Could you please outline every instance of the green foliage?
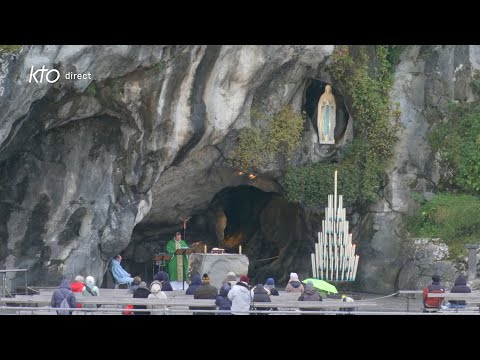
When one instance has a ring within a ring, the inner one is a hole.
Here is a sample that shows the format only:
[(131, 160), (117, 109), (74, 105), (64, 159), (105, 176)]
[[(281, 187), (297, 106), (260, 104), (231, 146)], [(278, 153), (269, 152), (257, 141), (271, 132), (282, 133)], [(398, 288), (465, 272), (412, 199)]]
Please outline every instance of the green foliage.
[[(267, 120), (265, 129), (258, 128), (245, 128), (240, 131), (238, 143), (233, 152), (232, 160), (234, 165), (240, 169), (247, 170), (256, 171), (261, 167), (272, 161), (277, 154), (282, 157), (287, 161), (297, 147), (300, 143), (304, 120), (302, 116), (293, 112), (290, 107), (284, 107), (281, 111)], [(263, 114), (257, 109), (252, 109), (251, 117), (257, 119), (263, 119)]]
[(23, 46), (24, 45), (0, 45), (0, 55), (4, 53), (17, 54), (19, 53)]
[(400, 57), (401, 54), (407, 49), (409, 45), (387, 45), (387, 59), (389, 63), (393, 65), (392, 68), (399, 63)]
[(94, 82), (91, 82), (85, 90), (85, 94), (92, 97), (96, 96), (97, 92), (97, 90), (96, 86)]
[(410, 194), (412, 198), (417, 204), (421, 205), (425, 204), (426, 201), (424, 197), (420, 194), (416, 192), (411, 192), (411, 194)]
[(432, 149), (439, 152), (445, 172), (443, 187), (449, 190), (460, 190), (467, 193), (476, 194), (480, 193), (480, 101), (475, 103), (453, 104), (449, 105), (449, 122), (441, 124), (429, 134), (429, 139)]
[(389, 90), (393, 82), (392, 71), (392, 64), (388, 61), (389, 46), (376, 46), (375, 66), (370, 66), (371, 60), (367, 55), (366, 49), (362, 48), (353, 56), (347, 46), (341, 46), (335, 50), (329, 71), (351, 101), (355, 127), (355, 139), (351, 145), (346, 148), (341, 160), (338, 164), (315, 164), (300, 168), (289, 168), (281, 182), (284, 187), (287, 199), (291, 201), (313, 205), (320, 205), (326, 203), (327, 195), (332, 192), (333, 182), (333, 169), (339, 169), (339, 190), (344, 196), (346, 202), (368, 201), (377, 199), (382, 183), (384, 170), (392, 154), (397, 139), (395, 133), (397, 128), (388, 126), (388, 116), (392, 115), (398, 119), (401, 114), (398, 106), (391, 106), (389, 99)]
[(451, 257), (455, 258), (466, 255), (465, 244), (472, 243), (480, 243), (480, 198), (469, 195), (441, 194), (437, 194), (432, 200), (424, 202), (418, 211), (407, 220), (407, 226), (412, 235), (419, 237), (434, 238), (441, 238), (449, 247)]
[(480, 96), (480, 71), (477, 69), (475, 69), (473, 73), (472, 88), (474, 93), (478, 96)]
[(286, 173), (280, 182), (284, 189), (288, 200), (310, 206), (316, 206), (326, 203), (327, 195), (332, 193), (334, 184), (334, 170), (338, 170), (339, 174), (338, 179), (338, 192), (344, 196), (344, 202), (347, 204), (362, 201), (375, 200), (380, 189), (381, 181), (382, 168), (379, 163), (373, 163), (376, 159), (363, 156), (362, 148), (367, 146), (363, 143), (357, 141), (349, 145), (346, 150), (344, 159), (338, 163), (318, 163), (301, 167), (291, 167), (287, 169)]
[(124, 85), (125, 83), (124, 79), (120, 78), (109, 78), (105, 80), (105, 85), (108, 87), (110, 87), (113, 93), (123, 93), (124, 89)]
[(236, 166), (237, 166), (241, 169), (257, 169), (262, 165), (264, 160), (260, 154), (265, 154), (265, 147), (264, 136), (259, 128), (245, 128), (240, 131), (239, 137), (239, 141), (234, 151), (233, 160)]
[(396, 129), (388, 127), (388, 118), (390, 113), (389, 90), (393, 80), (391, 72), (391, 65), (387, 59), (388, 51), (388, 46), (376, 46), (377, 65), (372, 72), (369, 68), (367, 53), (361, 50), (357, 61), (348, 53), (348, 47), (342, 47), (334, 53), (330, 70), (334, 78), (341, 83), (344, 90), (352, 99), (352, 107), (360, 137), (364, 139), (369, 145), (369, 150), (373, 155), (387, 160), (392, 154), (393, 146), (396, 140), (395, 133)]

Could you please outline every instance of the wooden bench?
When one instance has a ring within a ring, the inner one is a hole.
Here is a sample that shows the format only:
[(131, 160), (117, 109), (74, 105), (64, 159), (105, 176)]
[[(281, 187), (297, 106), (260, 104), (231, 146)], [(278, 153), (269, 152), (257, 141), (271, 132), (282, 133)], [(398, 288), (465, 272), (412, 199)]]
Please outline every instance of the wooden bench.
[[(77, 298), (77, 303), (84, 304), (111, 305), (124, 307), (126, 305), (150, 305), (170, 308), (187, 307), (202, 307), (216, 309), (215, 299), (194, 299), (188, 296), (182, 297), (174, 297), (163, 300), (155, 299), (149, 299), (97, 296), (96, 297), (79, 295)], [(293, 301), (288, 299), (288, 296), (281, 300), (277, 300), (267, 303), (254, 303), (255, 308), (262, 309), (276, 308), (289, 309), (313, 309), (320, 308), (328, 310), (337, 310), (340, 308), (353, 308), (374, 307), (378, 305), (373, 302), (360, 302), (351, 303), (341, 302), (337, 300), (326, 300), (321, 302), (301, 301)], [(28, 306), (49, 306), (51, 297), (47, 295), (23, 295), (12, 298), (1, 298), (0, 301), (10, 304), (24, 304)], [(274, 298), (280, 299), (280, 296)]]
[[(474, 308), (477, 312), (480, 311), (480, 292), (464, 293), (454, 293), (447, 292), (443, 293), (428, 293), (427, 297), (436, 298), (444, 298), (444, 300), (463, 300), (467, 303), (465, 308), (454, 308), (442, 309), (444, 308), (436, 309), (425, 309), (426, 312), (437, 312), (435, 311), (442, 312), (449, 311), (458, 312), (473, 311)], [(477, 304), (477, 307), (468, 306), (473, 304)]]

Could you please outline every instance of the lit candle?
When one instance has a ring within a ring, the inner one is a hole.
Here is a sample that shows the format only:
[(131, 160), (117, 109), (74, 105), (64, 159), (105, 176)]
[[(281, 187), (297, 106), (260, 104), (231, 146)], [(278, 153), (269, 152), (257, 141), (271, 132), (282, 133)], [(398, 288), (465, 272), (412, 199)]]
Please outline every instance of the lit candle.
[(242, 254), (242, 247), (243, 246), (239, 245), (239, 254)]
[(207, 251), (207, 245), (204, 245), (204, 252), (206, 255)]

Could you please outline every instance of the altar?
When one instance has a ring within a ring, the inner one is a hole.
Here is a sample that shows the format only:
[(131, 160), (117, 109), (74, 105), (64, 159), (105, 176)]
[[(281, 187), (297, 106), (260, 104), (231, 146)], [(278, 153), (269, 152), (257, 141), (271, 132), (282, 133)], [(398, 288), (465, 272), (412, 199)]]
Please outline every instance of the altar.
[(190, 256), (190, 265), (192, 270), (192, 274), (198, 273), (201, 277), (205, 273), (209, 274), (210, 284), (214, 286), (219, 290), (222, 286), (222, 282), (227, 276), (228, 272), (233, 271), (239, 280), (241, 275), (246, 275), (248, 272), (249, 261), (247, 255), (237, 254), (230, 254), (226, 253), (222, 254), (202, 253), (192, 253)]

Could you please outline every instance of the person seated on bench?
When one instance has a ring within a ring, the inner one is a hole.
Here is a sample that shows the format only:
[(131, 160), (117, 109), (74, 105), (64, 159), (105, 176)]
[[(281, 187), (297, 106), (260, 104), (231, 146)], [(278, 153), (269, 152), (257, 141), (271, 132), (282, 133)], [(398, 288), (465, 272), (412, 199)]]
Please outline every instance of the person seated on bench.
[(142, 280), (139, 276), (135, 276), (131, 285), (127, 292), (127, 293), (131, 294), (135, 293), (134, 292), (139, 286)]
[(160, 282), (162, 286), (161, 291), (173, 291), (172, 285), (170, 284), (168, 274), (164, 271), (160, 271), (154, 276), (154, 280)]
[(116, 255), (112, 260), (111, 264), (111, 268), (112, 274), (117, 284), (128, 283), (129, 287), (133, 281), (133, 279), (129, 273), (124, 270), (120, 263), (122, 259), (121, 255)]
[(285, 289), (285, 292), (295, 292), (302, 293), (304, 292), (304, 288), (300, 281), (299, 280), (297, 273), (292, 272), (291, 274), (290, 272), (290, 278), (288, 283)]
[(85, 280), (83, 276), (79, 275), (77, 275), (74, 280), (74, 281), (70, 283), (70, 286), (73, 292), (77, 292), (78, 293), (82, 292), (83, 288), (85, 285)]
[[(198, 287), (194, 294), (194, 299), (211, 299), (216, 300), (217, 294), (218, 296), (218, 291), (216, 287), (210, 284), (210, 279), (207, 273), (204, 273), (202, 277), (202, 286)], [(203, 307), (195, 306), (197, 307), (190, 306), (189, 309), (194, 310), (212, 310), (212, 307)], [(193, 315), (206, 315), (209, 313), (201, 313), (193, 312)]]
[[(157, 281), (153, 281), (150, 286), (150, 293), (148, 296), (149, 299), (167, 300), (167, 295), (162, 291), (161, 290), (161, 283)], [(157, 311), (150, 313), (153, 315), (164, 315), (167, 309), (165, 306), (155, 305), (147, 305), (147, 309), (162, 309), (165, 311)]]
[[(142, 281), (139, 285), (139, 287), (135, 290), (133, 294), (133, 298), (148, 298), (150, 294), (150, 290), (147, 287), (147, 286), (146, 282)], [(145, 312), (133, 311), (134, 316), (135, 315), (150, 315), (150, 312)], [(136, 309), (147, 309), (147, 305), (134, 305), (133, 308)]]
[[(76, 293), (80, 293), (82, 292), (84, 287), (85, 287), (85, 280), (83, 276), (79, 275), (77, 275), (74, 280), (74, 281), (70, 283), (70, 285), (72, 292)], [(82, 304), (78, 303), (77, 304), (76, 308), (82, 308)]]
[(445, 291), (444, 287), (440, 283), (440, 276), (435, 273), (432, 277), (432, 284), (428, 285), (423, 291), (423, 295), (424, 313), (429, 309), (440, 309), (442, 303), (444, 299), (443, 297), (428, 297), (428, 293), (444, 293)]
[[(467, 284), (467, 279), (463, 273), (462, 273), (460, 274), (459, 274), (454, 283), (454, 285), (450, 291), (450, 293), (471, 293), (471, 289)], [(445, 307), (446, 308), (465, 308), (466, 304), (465, 300), (448, 300), (448, 302)]]
[(195, 295), (196, 290), (202, 285), (201, 278), (199, 274), (194, 274), (191, 279), (191, 282), (185, 294), (188, 295)]
[[(305, 289), (303, 293), (302, 293), (298, 299), (298, 301), (323, 301), (322, 298), (319, 293), (315, 290), (314, 285), (312, 281), (307, 281)], [(320, 308), (300, 308), (300, 310), (305, 311), (319, 311), (324, 309)]]
[(269, 291), (270, 295), (275, 296), (279, 296), (279, 292), (278, 291), (275, 287), (275, 283), (274, 278), (268, 278), (265, 283), (264, 287)]

